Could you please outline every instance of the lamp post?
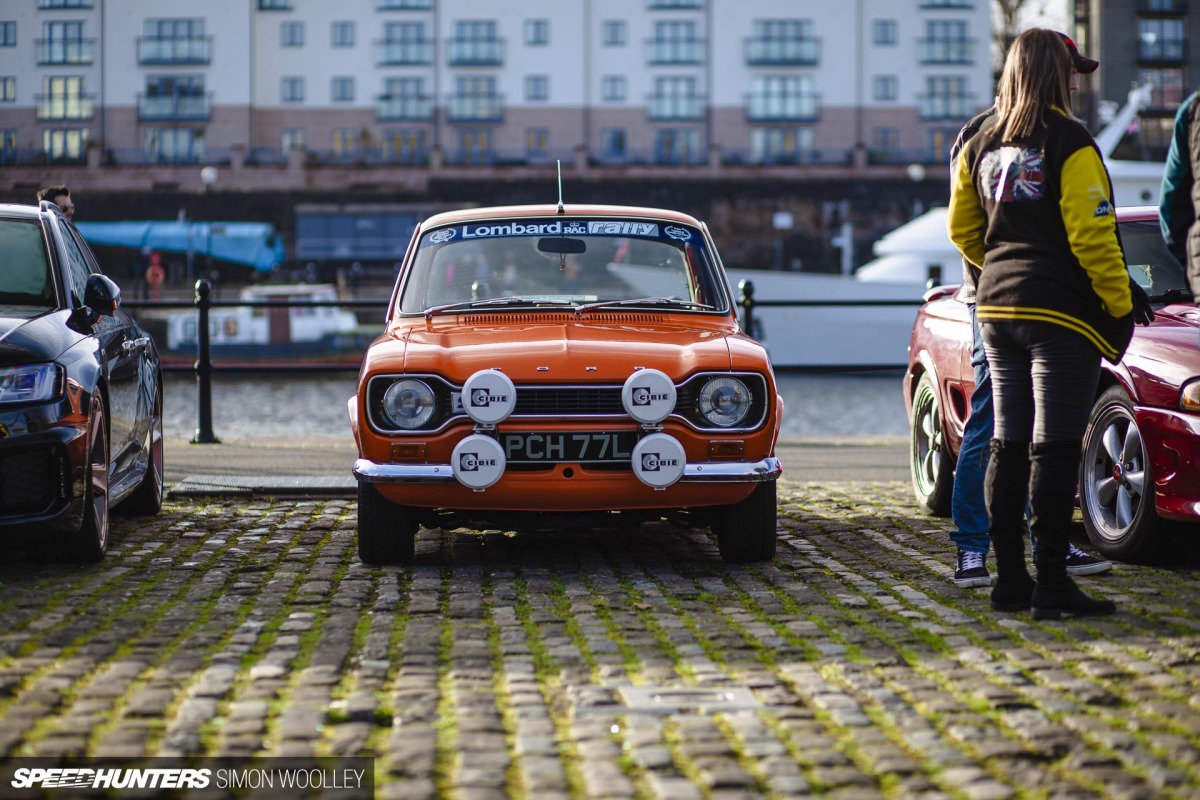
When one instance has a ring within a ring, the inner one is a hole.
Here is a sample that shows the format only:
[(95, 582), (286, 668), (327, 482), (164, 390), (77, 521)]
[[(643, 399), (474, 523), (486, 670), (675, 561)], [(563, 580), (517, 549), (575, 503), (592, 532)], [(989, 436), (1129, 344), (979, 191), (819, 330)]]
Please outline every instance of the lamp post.
[(918, 217), (923, 211), (923, 204), (919, 192), (920, 185), (924, 180), (926, 176), (926, 170), (924, 165), (915, 162), (909, 164), (906, 169), (906, 173), (909, 179), (913, 182), (915, 189), (912, 204), (912, 218)]

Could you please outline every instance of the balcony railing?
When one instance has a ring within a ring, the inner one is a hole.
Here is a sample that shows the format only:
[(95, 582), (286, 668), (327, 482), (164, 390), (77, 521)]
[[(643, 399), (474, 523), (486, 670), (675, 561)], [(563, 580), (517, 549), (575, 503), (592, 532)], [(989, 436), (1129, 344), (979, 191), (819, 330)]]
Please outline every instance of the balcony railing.
[(378, 121), (432, 121), (434, 105), (432, 97), (410, 96), (402, 96), (398, 97), (380, 96), (377, 100), (376, 116)]
[(397, 10), (431, 10), (433, 6), (433, 0), (377, 0), (376, 5), (376, 9), (380, 11)]
[(748, 122), (789, 121), (797, 121), (812, 122), (820, 119), (820, 94), (809, 92), (786, 94), (775, 93), (751, 93), (746, 96), (746, 116)]
[(258, 10), (263, 11), (289, 11), (293, 10), (293, 0), (258, 0)]
[(924, 95), (919, 98), (919, 117), (923, 120), (959, 120), (971, 117), (979, 109), (975, 93), (961, 93), (950, 95)]
[(1186, 62), (1187, 58), (1187, 46), (1183, 40), (1159, 40), (1154, 42), (1140, 41), (1138, 48), (1138, 63), (1143, 64), (1174, 64)]
[(918, 57), (921, 64), (941, 64), (964, 65), (974, 64), (974, 38), (957, 39), (923, 38), (918, 41)]
[(187, 38), (151, 37), (137, 37), (137, 56), (139, 65), (206, 65), (211, 64), (212, 36)]
[(376, 66), (433, 65), (433, 40), (395, 41), (382, 40), (376, 43)]
[(450, 122), (502, 122), (504, 117), (503, 95), (450, 95), (447, 99), (447, 117)]
[(94, 0), (38, 0), (38, 9), (91, 9), (94, 5)]
[(1144, 15), (1153, 15), (1157, 14), (1174, 15), (1183, 15), (1187, 13), (1188, 9), (1188, 4), (1187, 0), (1138, 0), (1137, 7), (1137, 13)]
[(39, 39), (35, 41), (36, 49), (36, 56), (38, 65), (81, 65), (93, 63), (94, 38), (84, 39), (61, 40), (51, 39)]
[(819, 39), (812, 37), (799, 37), (790, 39), (768, 38), (750, 38), (745, 41), (745, 63), (750, 66), (816, 66), (819, 62)]
[(688, 95), (684, 96), (670, 95), (651, 95), (646, 98), (648, 105), (647, 111), (649, 119), (658, 121), (671, 120), (699, 120), (703, 118), (705, 107), (705, 98), (701, 95)]
[(647, 60), (650, 64), (663, 65), (679, 65), (700, 64), (704, 63), (705, 49), (705, 40), (693, 39), (689, 40), (647, 40)]
[(461, 67), (502, 66), (504, 59), (504, 39), (447, 39), (447, 58), (450, 66)]
[(92, 118), (94, 114), (94, 94), (83, 94), (66, 97), (41, 94), (34, 97), (37, 104), (37, 120), (44, 121), (86, 120)]
[(919, 6), (922, 9), (958, 9), (969, 10), (975, 8), (975, 0), (921, 0)]
[(692, 9), (702, 9), (704, 5), (703, 0), (650, 0), (648, 6), (650, 10)]
[(148, 121), (189, 120), (209, 120), (212, 114), (211, 95), (181, 95), (150, 96), (138, 94), (138, 116), (140, 120)]

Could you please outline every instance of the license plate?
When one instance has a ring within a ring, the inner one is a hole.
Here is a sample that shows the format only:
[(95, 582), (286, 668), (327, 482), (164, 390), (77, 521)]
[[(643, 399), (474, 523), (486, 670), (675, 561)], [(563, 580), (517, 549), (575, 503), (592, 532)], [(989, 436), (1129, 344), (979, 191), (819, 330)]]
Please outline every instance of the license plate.
[(526, 432), (500, 433), (499, 439), (509, 463), (556, 463), (561, 462), (584, 463), (608, 463), (629, 462), (638, 437), (636, 431), (614, 432)]

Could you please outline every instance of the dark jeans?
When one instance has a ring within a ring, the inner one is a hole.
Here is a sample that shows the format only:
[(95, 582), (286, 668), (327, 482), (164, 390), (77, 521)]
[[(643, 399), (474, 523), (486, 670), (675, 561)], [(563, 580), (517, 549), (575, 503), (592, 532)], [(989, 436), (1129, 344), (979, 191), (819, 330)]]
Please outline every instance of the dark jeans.
[(1064, 327), (1045, 322), (984, 322), (981, 326), (987, 358), (990, 366), (995, 417), (994, 437), (999, 440), (1037, 443), (1082, 442), (1100, 374), (1100, 357), (1094, 346), (1080, 335)]

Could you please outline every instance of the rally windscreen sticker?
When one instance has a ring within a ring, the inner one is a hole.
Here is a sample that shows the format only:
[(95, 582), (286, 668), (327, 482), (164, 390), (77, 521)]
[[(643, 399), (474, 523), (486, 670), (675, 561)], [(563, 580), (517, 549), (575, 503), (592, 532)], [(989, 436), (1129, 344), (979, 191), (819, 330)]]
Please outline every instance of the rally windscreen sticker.
[(686, 241), (692, 238), (692, 231), (676, 226), (668, 226), (663, 230), (658, 223), (639, 221), (617, 220), (556, 220), (547, 222), (537, 221), (517, 221), (478, 223), (471, 223), (439, 229), (427, 235), (427, 243), (440, 244), (458, 240), (475, 240), (487, 238), (530, 236), (610, 236), (661, 239), (664, 235), (676, 240)]

